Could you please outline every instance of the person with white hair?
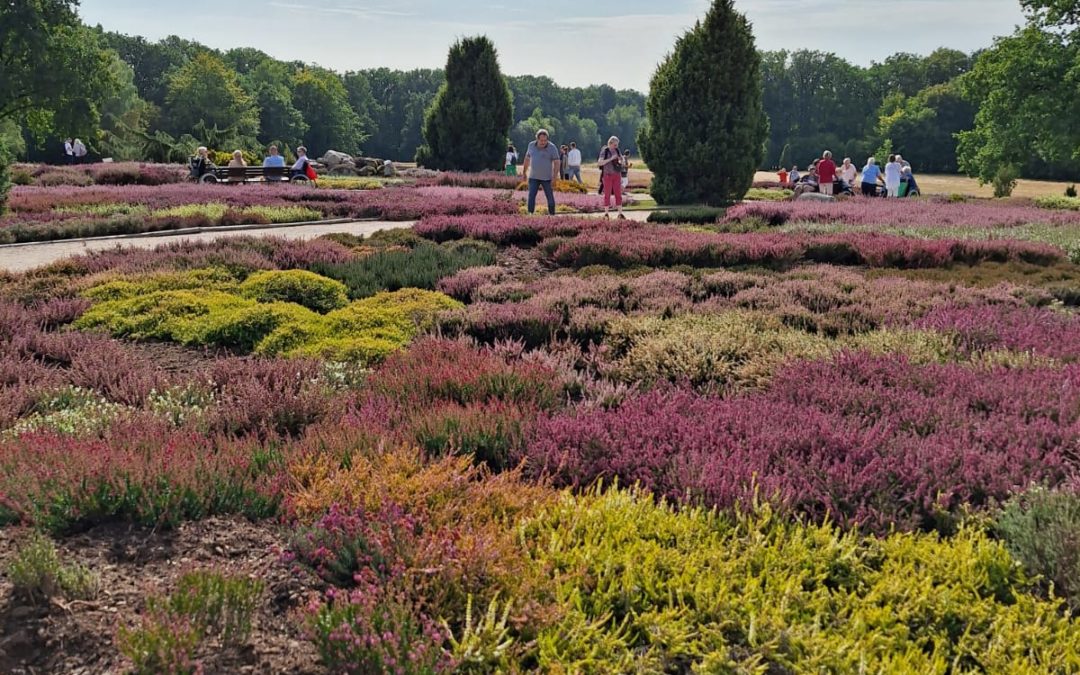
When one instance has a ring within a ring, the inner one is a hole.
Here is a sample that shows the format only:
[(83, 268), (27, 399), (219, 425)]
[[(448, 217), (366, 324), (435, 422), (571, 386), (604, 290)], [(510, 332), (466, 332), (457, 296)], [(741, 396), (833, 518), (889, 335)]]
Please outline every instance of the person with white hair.
[(862, 172), (861, 183), (861, 189), (863, 196), (873, 197), (877, 196), (878, 185), (882, 178), (881, 170), (876, 161), (876, 157), (869, 157), (867, 163)]
[(75, 160), (75, 163), (83, 163), (88, 154), (88, 149), (81, 139), (75, 138), (72, 148)]
[(856, 179), (858, 175), (858, 171), (852, 162), (851, 158), (844, 158), (842, 165), (839, 169), (840, 176), (847, 189), (854, 189)]
[(819, 184), (819, 192), (824, 195), (832, 196), (834, 192), (833, 187), (837, 172), (837, 168), (833, 160), (831, 151), (826, 150), (817, 165), (817, 169)]
[(910, 168), (910, 163), (903, 158), (901, 154), (896, 154), (896, 161), (900, 164), (902, 169), (905, 168)]
[(618, 219), (625, 219), (623, 212), (622, 165), (625, 160), (619, 149), (620, 138), (611, 135), (607, 144), (602, 150), (598, 159), (598, 165), (601, 170), (601, 178), (604, 196), (605, 218), (609, 218), (610, 203), (613, 195), (618, 212)]
[(189, 174), (192, 179), (198, 181), (214, 167), (213, 162), (209, 159), (208, 152), (208, 148), (204, 146), (197, 147), (196, 155), (192, 157), (189, 163)]

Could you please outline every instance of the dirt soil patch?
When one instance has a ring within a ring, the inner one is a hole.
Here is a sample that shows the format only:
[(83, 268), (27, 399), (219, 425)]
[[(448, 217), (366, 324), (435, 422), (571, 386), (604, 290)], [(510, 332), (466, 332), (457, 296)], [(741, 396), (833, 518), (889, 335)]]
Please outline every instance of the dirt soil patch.
[[(288, 534), (276, 523), (254, 523), (238, 518), (213, 518), (163, 532), (122, 524), (103, 525), (57, 541), (62, 561), (86, 564), (101, 577), (100, 591), (96, 599), (85, 601), (54, 600), (46, 607), (28, 606), (13, 596), (11, 580), (0, 575), (0, 674), (35, 675), (50, 673), (82, 675), (129, 672), (131, 666), (119, 653), (114, 639), (119, 624), (135, 625), (149, 595), (171, 592), (182, 573), (207, 568), (263, 580), (263, 599), (253, 621), (252, 634), (244, 645), (227, 648), (213, 640), (205, 640), (196, 657), (206, 673), (289, 673), (296, 675), (326, 672), (317, 663), (315, 648), (302, 637), (297, 611), (317, 592), (321, 584), (314, 576), (292, 569), (279, 558)], [(0, 569), (5, 569), (23, 537), (16, 529), (7, 529), (0, 539)]]

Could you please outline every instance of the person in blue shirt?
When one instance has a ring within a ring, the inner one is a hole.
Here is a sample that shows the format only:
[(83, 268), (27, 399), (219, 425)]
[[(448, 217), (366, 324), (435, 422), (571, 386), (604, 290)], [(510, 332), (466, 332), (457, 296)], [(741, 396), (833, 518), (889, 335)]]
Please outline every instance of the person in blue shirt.
[(284, 157), (280, 155), (278, 147), (275, 145), (271, 145), (268, 149), (269, 155), (264, 159), (263, 166), (265, 168), (284, 168), (286, 165)]
[(862, 172), (861, 183), (862, 195), (872, 197), (877, 196), (877, 187), (882, 178), (881, 168), (877, 166), (876, 160), (873, 156), (867, 159), (867, 163)]

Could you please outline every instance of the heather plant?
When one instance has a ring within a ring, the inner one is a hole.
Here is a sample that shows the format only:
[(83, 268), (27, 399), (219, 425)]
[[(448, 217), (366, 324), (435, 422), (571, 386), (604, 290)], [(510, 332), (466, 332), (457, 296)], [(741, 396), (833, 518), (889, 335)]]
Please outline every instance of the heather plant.
[(560, 237), (571, 237), (588, 230), (603, 226), (604, 221), (568, 217), (538, 218), (523, 216), (436, 216), (423, 219), (413, 227), (413, 231), (423, 237), (438, 242), (443, 242), (466, 238), (488, 241), (500, 245), (531, 246), (547, 238)]
[(54, 597), (63, 597), (69, 599), (91, 599), (98, 593), (99, 577), (79, 563), (66, 564), (61, 561), (60, 555), (53, 541), (45, 535), (37, 531), (32, 531), (16, 550), (13, 557), (6, 565), (5, 572), (12, 584), (14, 595), (31, 604), (44, 604)]
[(6, 435), (18, 435), (47, 430), (62, 434), (75, 435), (98, 433), (109, 426), (121, 415), (131, 408), (109, 401), (92, 391), (76, 387), (69, 386), (49, 393), (38, 401), (32, 414), (20, 420), (13, 426), (2, 433)]
[(497, 266), (485, 266), (468, 268), (441, 279), (436, 285), (436, 290), (462, 302), (471, 302), (477, 290), (482, 287), (500, 282), (505, 277), (505, 270)]
[(1004, 349), (1070, 362), (1080, 359), (1080, 316), (1073, 313), (1055, 312), (1039, 308), (987, 306), (961, 307), (946, 305), (935, 309), (914, 323), (915, 328), (931, 330), (948, 335), (965, 354)]
[(726, 209), (715, 207), (687, 207), (651, 212), (648, 217), (648, 222), (659, 224), (685, 224), (708, 225), (717, 223), (724, 215)]
[(728, 508), (747, 504), (756, 492), (790, 511), (878, 532), (895, 528), (952, 531), (959, 513), (967, 508), (984, 509), (1034, 481), (1057, 486), (1079, 470), (1069, 450), (1080, 432), (1076, 403), (1077, 366), (974, 369), (948, 364), (915, 365), (899, 355), (874, 356), (844, 353), (830, 360), (797, 362), (777, 372), (764, 392), (724, 399), (690, 393), (687, 389), (663, 388), (628, 398), (616, 409), (586, 407), (541, 419), (525, 454), (530, 472), (551, 477), (557, 485), (586, 486), (599, 478), (639, 484), (661, 496)]
[(204, 639), (211, 636), (220, 637), (225, 644), (237, 644), (246, 641), (251, 631), (251, 620), (263, 588), (262, 582), (240, 577), (230, 577), (218, 572), (201, 571), (187, 573), (181, 577), (174, 592), (166, 596), (151, 596), (138, 627), (120, 626), (117, 641), (120, 651), (131, 660), (137, 673), (201, 673), (201, 667), (192, 657)]
[(447, 623), (443, 621), (443, 628), (449, 636), (450, 652), (456, 664), (455, 672), (466, 673), (484, 673), (505, 671), (509, 668), (511, 651), (515, 641), (507, 622), (512, 606), (510, 602), (504, 603), (502, 613), (499, 612), (499, 598), (497, 594), (489, 603), (486, 613), (473, 620), (473, 598), (469, 595), (461, 636), (455, 636)]
[(194, 675), (202, 670), (193, 657), (199, 643), (198, 631), (189, 621), (166, 616), (147, 615), (136, 629), (121, 625), (118, 630), (116, 640), (119, 651), (131, 661), (134, 672), (138, 675), (157, 675), (163, 673), (171, 675)]
[(1056, 210), (1080, 211), (1080, 200), (1075, 195), (1069, 196), (1054, 196), (1040, 196), (1033, 199), (1034, 204), (1040, 208)]
[(255, 519), (276, 515), (281, 503), (280, 469), (287, 458), (288, 447), (265, 445), (256, 438), (238, 438), (191, 429), (175, 429), (167, 423), (143, 419), (130, 423), (119, 422), (98, 437), (76, 437), (40, 432), (0, 440), (0, 522), (20, 522), (36, 525), (48, 531), (62, 533), (110, 521), (123, 521), (164, 527), (217, 514), (238, 513)]
[(1035, 598), (1031, 582), (1003, 547), (975, 529), (963, 528), (954, 537), (896, 533), (877, 539), (845, 534), (828, 525), (793, 524), (763, 506), (750, 515), (729, 517), (698, 508), (675, 508), (633, 491), (608, 490), (575, 497), (569, 495), (519, 524), (523, 543), (562, 611), (559, 619), (541, 627), (531, 656), (539, 670), (647, 671), (753, 669), (795, 672), (823, 669), (839, 672), (896, 668), (904, 673), (944, 671), (949, 663), (978, 663), (981, 669), (1035, 671), (1076, 660), (1080, 637), (1073, 618), (1061, 612), (1060, 602)]
[(395, 291), (402, 288), (434, 289), (439, 280), (466, 268), (492, 265), (495, 261), (494, 251), (483, 246), (471, 246), (452, 248), (424, 243), (407, 250), (383, 250), (349, 263), (333, 265), (319, 264), (312, 266), (312, 271), (343, 283), (348, 289), (349, 297), (354, 299), (367, 297), (382, 291)]
[(504, 173), (492, 171), (471, 172), (443, 171), (432, 177), (419, 179), (417, 184), (423, 186), (437, 186), (483, 188), (506, 190), (513, 190), (517, 188), (520, 179), (515, 176), (509, 176)]
[(295, 303), (316, 312), (325, 313), (345, 307), (348, 303), (347, 288), (339, 282), (302, 270), (257, 272), (246, 279), (238, 288), (240, 295), (263, 303), (272, 302), (284, 302)]
[[(389, 188), (381, 190), (321, 190), (292, 186), (236, 185), (226, 191), (214, 186), (170, 185), (151, 186), (129, 185), (125, 186), (61, 187), (46, 188), (21, 187), (14, 190), (10, 202), (10, 213), (0, 221), (0, 239), (7, 242), (33, 241), (199, 227), (256, 223), (294, 222), (328, 218), (377, 218), (385, 220), (415, 220), (432, 215), (501, 214), (517, 213), (519, 201), (502, 198), (497, 191), (450, 188)], [(129, 212), (108, 215), (85, 215), (78, 212), (79, 208), (117, 204), (140, 204), (152, 217), (138, 217)], [(57, 181), (83, 184), (90, 180), (84, 173), (57, 173)], [(595, 209), (595, 195), (576, 195)]]
[(323, 664), (333, 671), (357, 675), (369, 673), (394, 673), (404, 675), (426, 675), (454, 671), (453, 662), (442, 646), (445, 636), (442, 628), (400, 593), (377, 582), (364, 580), (359, 588), (347, 591), (328, 591), (326, 602), (312, 604), (309, 608), (308, 631), (320, 655)]
[(682, 265), (697, 267), (723, 267), (745, 265), (786, 268), (800, 261), (842, 265), (903, 268), (944, 267), (955, 263), (974, 264), (985, 261), (1023, 261), (1048, 265), (1064, 258), (1061, 249), (1038, 243), (1007, 240), (923, 240), (870, 233), (796, 236), (767, 233), (733, 234), (714, 234), (665, 229), (625, 231), (610, 229), (587, 232), (572, 239), (552, 239), (544, 242), (543, 251), (558, 266), (578, 268), (595, 265), (625, 268), (637, 266), (668, 267)]
[(1056, 213), (1032, 206), (976, 201), (907, 200), (903, 201), (870, 199), (833, 202), (802, 201), (782, 202), (750, 202), (734, 205), (727, 210), (724, 222), (752, 221), (774, 227), (790, 224), (831, 224), (851, 226), (894, 227), (917, 227), (930, 225), (943, 228), (1007, 228), (1033, 224), (1064, 225), (1076, 224), (1080, 216), (1064, 212)]
[(228, 576), (220, 572), (206, 570), (190, 572), (181, 576), (174, 591), (166, 597), (153, 597), (148, 600), (148, 608), (151, 613), (158, 612), (186, 618), (196, 626), (202, 636), (218, 636), (226, 643), (241, 643), (248, 639), (252, 626), (252, 617), (263, 590), (263, 582), (254, 579)]
[(1023, 564), (1029, 573), (1036, 576), (1058, 596), (1066, 598), (1074, 611), (1080, 608), (1080, 517), (1080, 496), (1075, 489), (1067, 488), (1055, 491), (1035, 487), (1008, 500), (993, 524), (993, 530), (1003, 541), (1015, 558)]

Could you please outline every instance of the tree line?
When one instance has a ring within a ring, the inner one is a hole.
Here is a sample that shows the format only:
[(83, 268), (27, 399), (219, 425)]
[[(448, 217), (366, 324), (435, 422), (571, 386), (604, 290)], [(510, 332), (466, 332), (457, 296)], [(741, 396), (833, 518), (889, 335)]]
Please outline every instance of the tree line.
[[(15, 0), (0, 4), (0, 143), (3, 152), (30, 159), (55, 159), (61, 137), (80, 136), (98, 153), (120, 159), (184, 161), (195, 144), (255, 150), (274, 141), (291, 148), (304, 141), (316, 154), (333, 149), (406, 160), (424, 145), (424, 120), (446, 78), (443, 70), (398, 71), (377, 69), (338, 73), (306, 63), (281, 61), (251, 47), (220, 51), (175, 36), (154, 42), (83, 25), (74, 0)], [(943, 48), (925, 57), (900, 53), (864, 69), (833, 55), (810, 51), (757, 52), (753, 75), (768, 122), (767, 139), (752, 158), (758, 168), (803, 164), (826, 148), (857, 159), (896, 150), (915, 160), (920, 171), (961, 172), (1005, 184), (1017, 176), (1074, 179), (1080, 171), (1080, 18), (1080, 0), (1020, 0), (1029, 18), (1026, 25), (974, 55)], [(556, 141), (576, 140), (583, 149), (596, 148), (611, 133), (633, 150), (646, 121), (644, 94), (603, 85), (565, 89), (543, 76), (504, 77), (512, 97), (509, 140), (522, 147), (538, 127), (548, 127)], [(695, 95), (692, 89), (672, 99), (672, 105), (683, 105)], [(747, 68), (746, 63), (731, 63), (727, 68)]]
[[(253, 47), (219, 51), (173, 35), (157, 42), (82, 25), (71, 10), (61, 18), (80, 49), (55, 70), (64, 82), (57, 88), (84, 98), (83, 108), (68, 115), (37, 119), (29, 115), (11, 115), (1, 131), (8, 147), (28, 159), (55, 160), (62, 137), (81, 136), (99, 154), (117, 159), (180, 160), (190, 154), (194, 145), (207, 145), (217, 149), (257, 149), (273, 142), (292, 148), (304, 142), (316, 155), (330, 149), (408, 161), (422, 144), (423, 117), (446, 78), (442, 69), (399, 71), (382, 68), (339, 73), (306, 63), (280, 61)], [(509, 138), (516, 143), (528, 142), (537, 123), (547, 124), (557, 137), (576, 138), (585, 147), (599, 147), (601, 131), (619, 133), (632, 140), (644, 121), (644, 94), (603, 85), (578, 88), (561, 87), (547, 77), (505, 77), (513, 96), (513, 123)], [(73, 11), (74, 2), (26, 0), (46, 13), (64, 5)], [(85, 66), (74, 69), (78, 59), (95, 64), (92, 74)]]

